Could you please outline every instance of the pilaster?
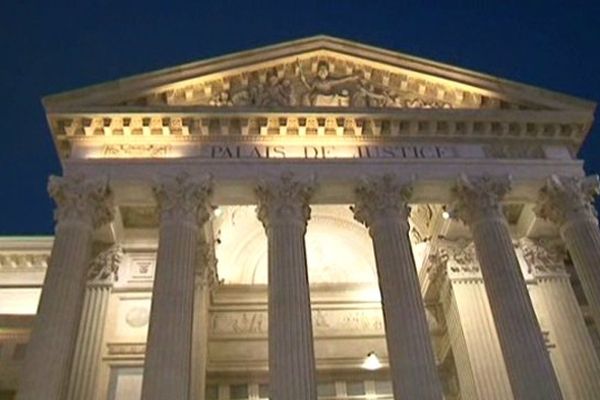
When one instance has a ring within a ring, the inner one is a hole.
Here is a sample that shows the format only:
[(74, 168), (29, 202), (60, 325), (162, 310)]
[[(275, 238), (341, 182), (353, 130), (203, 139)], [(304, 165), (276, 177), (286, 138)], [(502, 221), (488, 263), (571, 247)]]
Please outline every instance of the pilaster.
[(438, 279), (445, 279), (440, 292), (449, 336), (460, 384), (461, 399), (466, 400), (489, 399), (505, 400), (513, 398), (512, 392), (491, 312), (480, 269), (476, 257), (474, 244), (465, 238), (454, 241), (438, 240), (429, 261), (432, 267), (440, 270)]
[(99, 253), (91, 262), (89, 268), (82, 315), (79, 325), (76, 348), (69, 385), (67, 399), (73, 400), (86, 399), (94, 400), (97, 392), (96, 384), (100, 359), (105, 322), (109, 298), (113, 284), (118, 278), (118, 270), (122, 257), (122, 248), (118, 245), (114, 245)]
[(595, 399), (600, 391), (600, 364), (588, 331), (580, 308), (570, 283), (569, 276), (565, 269), (564, 261), (566, 256), (565, 249), (560, 241), (550, 238), (523, 238), (520, 242), (520, 247), (527, 265), (528, 272), (533, 278), (535, 283), (531, 293), (536, 313), (540, 322), (549, 332), (549, 340), (552, 345), (550, 352), (564, 397), (568, 399)]

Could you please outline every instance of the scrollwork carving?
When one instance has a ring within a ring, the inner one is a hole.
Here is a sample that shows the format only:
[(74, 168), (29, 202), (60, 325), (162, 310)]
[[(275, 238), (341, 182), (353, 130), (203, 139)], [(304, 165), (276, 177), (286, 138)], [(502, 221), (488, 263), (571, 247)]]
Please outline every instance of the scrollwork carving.
[(273, 180), (264, 180), (260, 181), (255, 190), (258, 201), (257, 210), (257, 215), (259, 219), (267, 229), (274, 224), (281, 222), (295, 222), (305, 226), (310, 216), (310, 209), (309, 202), (316, 186), (314, 176), (307, 181), (296, 180), (291, 172), (287, 172), (282, 174), (280, 178)]
[(509, 176), (493, 176), (485, 175), (477, 177), (468, 177), (462, 174), (452, 190), (452, 195), (454, 199), (452, 206), (453, 211), (452, 214), (468, 225), (478, 221), (483, 218), (498, 218), (502, 217), (501, 200), (511, 188), (511, 181)]
[(538, 199), (538, 203), (534, 211), (538, 217), (549, 220), (560, 226), (571, 220), (583, 218), (595, 220), (597, 214), (593, 204), (595, 198), (600, 192), (600, 183), (597, 175), (594, 175), (582, 178), (578, 177), (561, 177), (553, 175), (547, 179), (545, 186), (540, 189)]
[(64, 177), (50, 176), (48, 184), (48, 190), (49, 194), (54, 200), (57, 205), (54, 216), (59, 225), (68, 222), (75, 222), (88, 224), (92, 228), (96, 228), (109, 222), (114, 218), (113, 196), (110, 188), (107, 179), (87, 179), (82, 175), (73, 175)]
[(368, 227), (379, 221), (385, 221), (391, 218), (408, 223), (408, 219), (409, 209), (407, 203), (412, 194), (412, 183), (399, 180), (394, 174), (386, 174), (380, 177), (363, 177), (355, 190), (355, 205), (351, 208), (354, 213), (354, 218)]

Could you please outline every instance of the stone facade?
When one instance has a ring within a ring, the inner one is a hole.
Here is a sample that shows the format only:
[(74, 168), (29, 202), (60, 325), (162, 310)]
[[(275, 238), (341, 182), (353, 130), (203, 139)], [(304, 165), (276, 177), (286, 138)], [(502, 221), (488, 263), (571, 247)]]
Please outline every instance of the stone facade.
[(600, 234), (593, 205), (598, 179), (584, 176), (581, 161), (573, 157), (593, 122), (594, 103), (339, 39), (320, 36), (193, 64), (44, 98), (49, 125), (64, 167), (64, 177), (50, 179), (49, 191), (56, 204), (56, 236), (47, 238), (0, 238), (0, 391), (15, 392), (18, 400), (48, 399), (143, 400), (171, 398), (197, 400), (284, 399), (594, 399), (598, 391), (600, 327)]

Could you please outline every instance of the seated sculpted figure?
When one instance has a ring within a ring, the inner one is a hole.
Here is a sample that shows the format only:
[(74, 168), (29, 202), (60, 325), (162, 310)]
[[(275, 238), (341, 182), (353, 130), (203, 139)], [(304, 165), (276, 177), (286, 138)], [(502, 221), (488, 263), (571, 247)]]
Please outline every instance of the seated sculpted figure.
[(308, 90), (304, 95), (302, 99), (302, 104), (308, 106), (312, 105), (323, 106), (348, 106), (350, 98), (348, 90), (339, 87), (342, 85), (359, 81), (359, 75), (352, 75), (340, 77), (332, 77), (329, 73), (329, 63), (323, 60), (318, 62), (316, 76), (312, 81), (308, 81), (299, 62), (297, 63), (301, 80)]

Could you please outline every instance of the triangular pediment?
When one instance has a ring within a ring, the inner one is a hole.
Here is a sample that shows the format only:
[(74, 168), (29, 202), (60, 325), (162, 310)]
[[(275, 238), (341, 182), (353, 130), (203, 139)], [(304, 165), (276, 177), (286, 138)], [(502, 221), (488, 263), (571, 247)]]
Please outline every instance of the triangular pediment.
[(554, 110), (590, 110), (595, 106), (590, 102), (438, 63), (331, 37), (318, 36), (162, 70), (49, 97), (44, 100), (47, 111), (54, 112), (83, 110), (96, 107), (125, 109), (129, 108), (204, 107), (243, 109), (281, 109), (333, 107), (353, 109), (378, 108), (497, 109)]

